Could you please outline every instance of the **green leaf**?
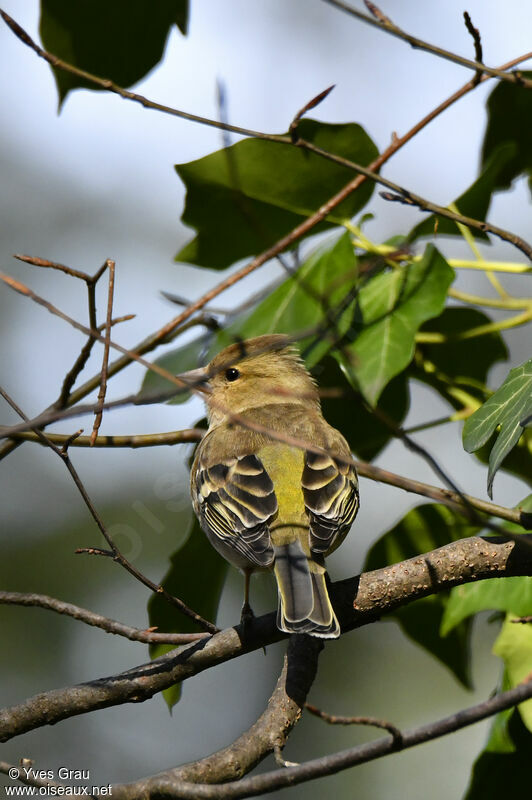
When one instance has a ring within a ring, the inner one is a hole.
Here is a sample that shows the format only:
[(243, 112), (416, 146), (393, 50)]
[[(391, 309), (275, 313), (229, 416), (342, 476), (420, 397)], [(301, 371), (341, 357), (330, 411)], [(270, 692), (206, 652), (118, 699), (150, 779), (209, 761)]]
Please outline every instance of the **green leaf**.
[(504, 797), (513, 798), (527, 797), (530, 792), (530, 754), (532, 750), (532, 735), (524, 725), (517, 709), (510, 709), (497, 715), (494, 719), (488, 744), (475, 762), (471, 776), (471, 780), (463, 800), (500, 800)]
[(299, 342), (299, 346), (309, 368), (315, 365), (331, 347), (331, 342), (317, 328), (321, 326), (328, 328), (333, 327), (332, 333), (334, 338), (340, 338), (348, 327), (350, 315), (343, 307), (348, 305), (357, 283), (357, 261), (349, 235), (345, 233), (335, 241), (329, 241), (315, 250), (294, 275), (285, 281), (246, 318), (231, 325), (221, 335), (220, 340), (234, 341), (237, 336), (245, 339), (269, 333), (280, 333), (295, 334), (309, 330), (314, 331), (310, 336)]
[[(513, 156), (499, 175), (495, 188), (508, 189), (512, 181), (520, 174), (532, 175), (532, 141), (529, 133), (532, 128), (532, 97), (529, 90), (516, 85), (501, 81), (496, 84), (488, 99), (487, 105), (488, 115), (488, 122), (482, 149), (482, 163), (486, 164), (501, 145), (510, 144), (514, 147)], [(532, 72), (521, 72), (524, 78), (532, 79)]]
[[(388, 443), (393, 437), (392, 431), (374, 414), (369, 412), (360, 395), (352, 391), (336, 359), (328, 356), (315, 368), (314, 373), (321, 389), (338, 389), (346, 394), (347, 398), (343, 396), (335, 397), (323, 396), (322, 401), (322, 408), (325, 417), (330, 424), (340, 429), (349, 443), (351, 449), (360, 459), (371, 461)], [(376, 408), (398, 425), (402, 424), (409, 408), (409, 395), (408, 382), (405, 374), (401, 373), (390, 381), (383, 391)], [(349, 413), (345, 412), (348, 403)]]
[(520, 422), (532, 412), (532, 358), (522, 365), (511, 370), (501, 387), (466, 421), (463, 431), (463, 444), (466, 452), (473, 452), (486, 443), (499, 425), (500, 429), (490, 455), (487, 485), (488, 494), (492, 498), (492, 489), (495, 473), (506, 456), (516, 444), (523, 432)]
[(421, 324), (430, 318), (439, 315), (443, 308), (449, 287), (454, 277), (454, 272), (436, 249), (430, 244), (426, 249), (422, 260), (389, 272), (384, 272), (374, 277), (360, 290), (350, 336), (355, 340), (348, 348), (350, 363), (342, 356), (341, 363), (348, 376), (354, 382), (371, 405), (375, 405), (388, 382), (408, 365), (414, 354), (415, 336)]
[[(482, 172), (472, 185), (454, 202), (460, 213), (466, 216), (485, 221), (488, 211), (493, 191), (500, 185), (501, 176), (515, 154), (515, 145), (510, 143), (497, 148), (490, 155), (483, 164)], [(424, 236), (433, 236), (436, 230), (435, 226), (437, 221), (437, 235), (462, 235), (456, 223), (448, 218), (437, 215), (430, 215), (417, 225), (411, 232), (408, 238), (412, 241)], [(488, 239), (487, 235), (482, 231), (471, 229), (472, 236), (482, 239)]]
[[(168, 592), (182, 600), (189, 607), (211, 622), (215, 620), (228, 565), (210, 544), (195, 517), (190, 531), (171, 558), (171, 566), (161, 584)], [(150, 625), (156, 627), (162, 632), (197, 632), (201, 629), (188, 617), (182, 614), (159, 594), (153, 594), (148, 604)], [(179, 699), (180, 695), (180, 684), (176, 684), (163, 692), (170, 710)], [(173, 649), (173, 645), (151, 645), (150, 650), (151, 657), (155, 658)]]
[[(262, 251), (287, 234), (353, 178), (351, 170), (296, 147), (255, 139), (248, 139), (195, 161), (175, 166), (188, 191), (182, 221), (197, 231), (197, 236), (178, 253), (175, 260), (218, 269), (227, 267), (242, 258)], [(366, 166), (378, 156), (377, 147), (358, 124), (331, 125), (304, 118), (298, 127), (301, 137), (331, 152)], [(366, 182), (333, 211), (324, 222), (312, 229), (312, 235), (353, 217), (368, 201), (374, 189), (370, 182)]]
[(520, 616), (532, 615), (532, 578), (526, 576), (520, 577), (494, 578), (462, 585), (453, 588), (450, 593), (442, 623), (441, 630), (442, 635), (446, 635), (467, 618), (482, 611), (495, 610), (510, 612)]
[[(478, 528), (467, 522), (463, 516), (440, 504), (424, 504), (413, 509), (396, 525), (379, 539), (370, 550), (363, 571), (375, 569), (411, 558), (477, 532)], [(443, 663), (465, 686), (470, 687), (469, 646), (470, 625), (466, 620), (446, 637), (441, 635), (440, 627), (448, 597), (446, 592), (420, 599), (402, 609), (398, 609), (391, 614), (409, 637)]]
[[(153, 3), (148, 0), (85, 0), (41, 0), (40, 32), (44, 48), (66, 62), (97, 76), (109, 79), (123, 87), (128, 87), (140, 80), (161, 60), (168, 34), (174, 24), (186, 35), (188, 20), (188, 0), (167, 0), (161, 3)], [(95, 84), (60, 69), (53, 68), (61, 105), (69, 91), (79, 87), (99, 89)]]
[[(532, 671), (532, 625), (513, 622), (517, 617), (511, 614), (507, 614), (500, 633), (493, 647), (493, 653), (503, 659), (511, 688), (515, 687), (524, 680)], [(532, 732), (532, 699), (519, 704), (518, 708), (522, 719), (528, 730)]]
[[(296, 273), (281, 284), (249, 314), (238, 318), (218, 333), (195, 340), (189, 344), (169, 352), (155, 362), (175, 374), (205, 363), (224, 347), (240, 338), (246, 339), (268, 333), (279, 333), (296, 334), (301, 331), (312, 330), (317, 332), (299, 343), (308, 367), (313, 367), (331, 346), (331, 342), (320, 334), (320, 326), (328, 322), (328, 313), (332, 315), (338, 336), (349, 326), (349, 311), (339, 313), (344, 301), (352, 291), (357, 279), (357, 260), (348, 234), (344, 234), (340, 238), (327, 242), (311, 254)], [(140, 396), (168, 389), (173, 385), (153, 372), (146, 372)], [(179, 394), (174, 402), (184, 399), (189, 395)]]

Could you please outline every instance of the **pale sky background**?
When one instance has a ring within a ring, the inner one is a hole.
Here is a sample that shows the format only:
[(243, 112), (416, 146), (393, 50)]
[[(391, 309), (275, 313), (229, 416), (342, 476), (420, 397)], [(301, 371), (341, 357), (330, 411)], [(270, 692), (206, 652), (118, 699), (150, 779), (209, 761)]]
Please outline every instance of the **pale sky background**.
[[(147, 110), (102, 92), (75, 91), (58, 117), (55, 85), (48, 66), (22, 45), (2, 23), (0, 30), (0, 227), (0, 269), (21, 279), (77, 319), (86, 319), (85, 288), (70, 279), (11, 260), (12, 252), (31, 253), (92, 272), (109, 256), (117, 261), (115, 314), (136, 313), (136, 319), (114, 330), (115, 339), (130, 347), (173, 316), (176, 309), (159, 295), (162, 289), (196, 298), (224, 275), (173, 263), (173, 256), (191, 234), (179, 221), (185, 194), (172, 165), (197, 158), (222, 146), (219, 132)], [(237, 125), (276, 132), (285, 131), (295, 111), (330, 83), (337, 87), (313, 115), (327, 122), (359, 121), (382, 150), (395, 130), (401, 134), (471, 76), (462, 68), (418, 51), (315, 0), (263, 0), (259, 2), (193, 0), (188, 38), (172, 30), (162, 63), (134, 89), (151, 98), (205, 116), (216, 117), (216, 79), (226, 84), (229, 119)], [(29, 734), (3, 746), (3, 759), (35, 758), (42, 769), (66, 764), (93, 770), (96, 784), (131, 780), (223, 747), (255, 720), (272, 688), (283, 644), (209, 672), (186, 685), (183, 699), (171, 718), (159, 697), (146, 704), (102, 711)], [(66, 587), (46, 581), (40, 589), (138, 626), (145, 625), (146, 592), (112, 566), (70, 558), (80, 540), (67, 534), (84, 522), (88, 544), (100, 544), (67, 471), (51, 453), (28, 443), (0, 465), (2, 530), (9, 552), (25, 553), (28, 573), (15, 564), (12, 589), (36, 591), (41, 560), (79, 576)], [(384, 624), (353, 633), (325, 653), (312, 699), (335, 713), (383, 715), (404, 726), (428, 721), (488, 696), (498, 676), (498, 661), (489, 654), (495, 626), (477, 625), (474, 661), (475, 694), (463, 691), (445, 670), (405, 640), (393, 624)], [(103, 518), (115, 520), (118, 541), (156, 581), (165, 573), (175, 534), (164, 506), (170, 494), (180, 508), (188, 509), (185, 451), (176, 448), (117, 451), (72, 451), (76, 463)], [(148, 657), (144, 646), (107, 639), (105, 634), (36, 610), (1, 609), (0, 620), (21, 635), (18, 647), (4, 647), (0, 658), (2, 705), (42, 690), (93, 678), (140, 663)], [(0, 295), (1, 352), (0, 381), (28, 415), (34, 415), (52, 401), (84, 337), (25, 299), (2, 288)], [(490, 81), (468, 95), (397, 154), (384, 170), (385, 176), (443, 205), (458, 196), (476, 177)], [(445, 740), (331, 778), (327, 790), (371, 800), (385, 796), (419, 798), (459, 797), (465, 786), (472, 756), (480, 750), (487, 730), (481, 725)], [(352, 535), (329, 563), (333, 580), (358, 572), (369, 544), (419, 501), (414, 496), (362, 480), (362, 508)], [(466, 6), (482, 35), (485, 62), (495, 66), (531, 49), (532, 7), (527, 0), (472, 0)], [(410, 33), (472, 58), (473, 47), (462, 20), (463, 3), (405, 0), (382, 9)], [(203, 413), (198, 400), (182, 405), (123, 409), (104, 416), (103, 434), (173, 430), (193, 424)], [(486, 470), (461, 450), (457, 428), (444, 427), (418, 437), (469, 494), (485, 497)], [(286, 756), (297, 761), (346, 747), (368, 735), (355, 730), (331, 731), (311, 720), (291, 739)], [(493, 202), (490, 220), (531, 240), (530, 197), (523, 179)], [(385, 203), (376, 194), (365, 209), (377, 215), (366, 232), (377, 241), (410, 228), (421, 218), (416, 210)], [(436, 484), (426, 465), (394, 442), (377, 460), (383, 467)], [(441, 415), (445, 407), (426, 388), (416, 387), (408, 425)], [(25, 0), (5, 0), (4, 8), (33, 36), (38, 37), (38, 6)], [(495, 502), (512, 506), (528, 493), (523, 483), (500, 473), (495, 482)], [(274, 263), (223, 296), (223, 306), (234, 303), (280, 272)], [(220, 624), (232, 624), (238, 617), (241, 581), (233, 572), (222, 604)], [(135, 365), (110, 382), (110, 398), (137, 391), (144, 371)], [(529, 330), (509, 333), (513, 367), (529, 356)], [(473, 292), (492, 293), (486, 279), (467, 273), (456, 284)], [(320, 797), (326, 783), (300, 785), (284, 797)], [(274, 605), (273, 590), (266, 576), (256, 581), (264, 611)], [(492, 256), (522, 262), (521, 252), (494, 241)], [(441, 241), (443, 253), (470, 257), (461, 241)], [(146, 508), (161, 508), (162, 532), (146, 523)], [(529, 279), (504, 280), (513, 294), (530, 293)], [(98, 371), (102, 352), (96, 348), (85, 376)], [(491, 385), (501, 384), (509, 365), (493, 370)], [(103, 313), (106, 292), (102, 284), (98, 310)], [(350, 689), (344, 694), (334, 692), (339, 680)], [(71, 432), (78, 422), (54, 428)], [(14, 419), (2, 406), (2, 422)]]

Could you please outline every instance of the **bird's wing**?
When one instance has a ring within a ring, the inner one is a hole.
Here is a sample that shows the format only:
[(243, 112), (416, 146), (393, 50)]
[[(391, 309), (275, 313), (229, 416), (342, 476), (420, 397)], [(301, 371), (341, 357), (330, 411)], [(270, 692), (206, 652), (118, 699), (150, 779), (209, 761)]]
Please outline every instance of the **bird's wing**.
[(306, 451), (305, 456), (305, 464), (302, 476), (302, 485), (305, 504), (310, 524), (310, 548), (314, 554), (325, 554), (336, 548), (341, 542), (348, 531), (357, 513), (359, 504), (358, 483), (354, 467), (346, 461), (336, 460), (333, 456)]
[(239, 458), (231, 458), (224, 462), (205, 468), (199, 460), (195, 483), (195, 505), (205, 531), (215, 538), (219, 539), (255, 565), (261, 567), (269, 566), (273, 562), (274, 554), (268, 526), (278, 509), (273, 483), (260, 460), (256, 455), (247, 455)]

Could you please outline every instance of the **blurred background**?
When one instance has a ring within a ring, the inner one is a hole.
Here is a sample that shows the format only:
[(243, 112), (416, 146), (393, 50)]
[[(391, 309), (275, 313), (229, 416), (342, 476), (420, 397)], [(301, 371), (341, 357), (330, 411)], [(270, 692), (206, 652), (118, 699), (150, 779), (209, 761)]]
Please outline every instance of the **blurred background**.
[[(57, 116), (57, 95), (51, 69), (1, 24), (0, 31), (0, 259), (2, 271), (15, 276), (80, 321), (86, 321), (86, 287), (69, 277), (13, 261), (12, 253), (29, 253), (93, 273), (109, 257), (117, 262), (114, 315), (136, 313), (135, 319), (116, 328), (114, 338), (129, 348), (176, 314), (160, 293), (162, 289), (195, 298), (221, 279), (222, 274), (173, 262), (173, 256), (192, 234), (179, 221), (185, 194), (172, 165), (201, 157), (223, 145), (219, 132), (144, 109), (110, 94), (81, 90), (71, 93)], [(381, 149), (466, 81), (471, 74), (456, 65), (419, 52), (315, 0), (208, 1), (192, 0), (188, 38), (172, 30), (162, 63), (134, 89), (155, 100), (207, 117), (217, 117), (216, 80), (226, 85), (228, 119), (236, 125), (283, 133), (297, 110), (330, 83), (337, 87), (312, 116), (331, 122), (359, 121)], [(131, 780), (207, 754), (228, 744), (259, 716), (278, 676), (285, 643), (202, 674), (185, 685), (182, 700), (170, 715), (160, 695), (141, 705), (104, 710), (30, 733), (2, 746), (3, 760), (35, 759), (37, 769), (90, 768), (92, 785)], [(1, 463), (1, 589), (47, 593), (141, 628), (147, 625), (147, 591), (109, 560), (74, 556), (75, 547), (103, 544), (68, 473), (53, 453), (28, 442)], [(408, 641), (393, 623), (385, 621), (353, 633), (326, 647), (310, 700), (331, 713), (382, 716), (402, 727), (419, 725), (487, 697), (499, 678), (499, 662), (490, 652), (496, 630), (486, 619), (476, 622), (473, 655), (474, 692), (466, 692), (442, 666)], [(95, 504), (125, 555), (156, 582), (167, 572), (168, 558), (190, 523), (186, 445), (136, 450), (71, 450), (71, 455)], [(1, 607), (0, 704), (9, 705), (41, 691), (112, 674), (148, 660), (148, 649), (42, 610)], [(360, 798), (459, 798), (466, 787), (472, 760), (483, 746), (488, 725), (481, 724), (446, 739), (278, 795), (319, 798), (325, 789)], [(56, 399), (63, 378), (85, 337), (29, 301), (3, 287), (0, 291), (0, 382), (30, 417)], [(384, 169), (385, 176), (442, 205), (454, 200), (476, 178), (486, 117), (485, 101), (494, 84), (488, 81), (468, 95), (400, 151)], [(358, 573), (369, 545), (420, 500), (402, 491), (361, 480), (362, 507), (351, 536), (328, 563), (333, 580)], [(482, 35), (485, 62), (496, 66), (530, 49), (532, 6), (525, 0), (470, 0), (468, 10)], [(398, 25), (416, 36), (472, 58), (473, 48), (458, 0), (405, 0), (396, 8), (382, 7)], [(191, 427), (203, 414), (199, 400), (179, 406), (158, 405), (115, 410), (104, 415), (101, 434), (135, 434)], [(417, 436), (466, 492), (485, 498), (486, 469), (461, 449), (459, 425), (438, 428)], [(373, 737), (366, 729), (330, 729), (314, 718), (304, 719), (289, 741), (285, 758), (302, 761)], [(489, 219), (530, 239), (530, 194), (524, 180), (494, 199)], [(364, 230), (376, 241), (410, 229), (420, 219), (417, 210), (383, 202), (376, 194), (366, 209), (376, 215)], [(394, 442), (377, 458), (379, 466), (436, 484), (425, 463)], [(414, 387), (408, 426), (449, 412), (427, 387)], [(239, 615), (243, 579), (231, 569), (217, 624), (232, 625)], [(274, 262), (224, 295), (219, 304), (230, 307), (282, 272)], [(513, 506), (528, 493), (523, 483), (500, 472), (495, 480), (495, 503)], [(4, 9), (38, 39), (38, 3), (5, 0)], [(138, 390), (144, 371), (135, 364), (110, 381), (109, 400)], [(254, 608), (259, 613), (275, 607), (274, 587), (268, 575), (253, 579)], [(529, 331), (517, 329), (506, 335), (513, 366), (529, 358)], [(487, 280), (472, 273), (459, 275), (457, 286), (471, 292), (491, 294)], [(522, 262), (518, 251), (494, 240), (490, 257)], [(461, 240), (438, 242), (446, 255), (471, 257)], [(90, 433), (92, 417), (53, 426), (68, 434), (82, 425)], [(525, 292), (525, 277), (501, 280), (515, 296)], [(83, 378), (100, 370), (102, 352), (96, 347)], [(500, 385), (510, 365), (495, 367), (490, 385)], [(103, 280), (98, 297), (98, 314), (105, 313), (106, 287)], [(1, 424), (17, 421), (2, 400)]]

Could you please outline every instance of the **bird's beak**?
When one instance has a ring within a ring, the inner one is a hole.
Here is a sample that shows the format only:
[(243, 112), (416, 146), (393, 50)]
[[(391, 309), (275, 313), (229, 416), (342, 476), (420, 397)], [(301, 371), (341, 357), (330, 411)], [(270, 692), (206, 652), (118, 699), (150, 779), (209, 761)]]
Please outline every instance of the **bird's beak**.
[(175, 377), (183, 382), (187, 386), (192, 389), (196, 388), (202, 391), (209, 392), (213, 391), (208, 382), (209, 377), (207, 367), (202, 367), (178, 374)]

